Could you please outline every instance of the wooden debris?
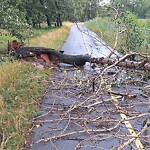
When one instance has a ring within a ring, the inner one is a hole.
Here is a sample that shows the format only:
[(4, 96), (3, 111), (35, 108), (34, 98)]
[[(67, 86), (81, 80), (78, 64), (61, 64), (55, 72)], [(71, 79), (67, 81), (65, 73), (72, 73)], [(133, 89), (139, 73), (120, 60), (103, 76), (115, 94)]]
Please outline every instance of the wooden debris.
[(62, 53), (64, 52), (60, 51), (60, 52), (54, 49), (41, 47), (21, 47), (17, 49), (16, 49), (13, 54), (16, 57), (22, 59), (29, 57), (35, 57), (41, 59), (43, 59), (46, 63), (50, 63), (50, 62), (57, 65), (61, 62), (64, 63), (71, 64), (75, 66), (82, 66), (87, 62), (89, 62), (104, 65), (106, 64), (109, 65), (123, 67), (133, 69), (150, 71), (150, 67), (149, 58), (146, 59), (146, 60), (139, 62), (134, 61), (130, 61), (127, 59), (130, 55), (129, 53), (118, 60), (110, 58), (106, 58), (102, 57), (98, 58), (92, 58), (88, 55), (67, 55)]

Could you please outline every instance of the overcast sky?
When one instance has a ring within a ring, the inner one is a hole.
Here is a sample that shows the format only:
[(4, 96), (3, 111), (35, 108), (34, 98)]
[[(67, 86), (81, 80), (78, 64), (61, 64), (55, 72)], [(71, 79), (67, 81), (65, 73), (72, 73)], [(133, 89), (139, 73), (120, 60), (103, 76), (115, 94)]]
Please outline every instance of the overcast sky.
[(99, 3), (102, 4), (106, 3), (106, 4), (110, 2), (110, 0), (104, 0)]
[(102, 0), (107, 3), (111, 0)]

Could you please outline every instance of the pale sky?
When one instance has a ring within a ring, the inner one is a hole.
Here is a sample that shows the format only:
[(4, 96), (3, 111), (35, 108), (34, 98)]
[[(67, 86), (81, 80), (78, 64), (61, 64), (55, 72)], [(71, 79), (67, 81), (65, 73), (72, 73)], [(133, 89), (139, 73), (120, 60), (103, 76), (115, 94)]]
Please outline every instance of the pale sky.
[(106, 3), (106, 4), (110, 2), (110, 0), (102, 0), (104, 1), (100, 2), (100, 4)]
[(102, 0), (106, 3), (109, 3), (111, 1), (109, 0)]

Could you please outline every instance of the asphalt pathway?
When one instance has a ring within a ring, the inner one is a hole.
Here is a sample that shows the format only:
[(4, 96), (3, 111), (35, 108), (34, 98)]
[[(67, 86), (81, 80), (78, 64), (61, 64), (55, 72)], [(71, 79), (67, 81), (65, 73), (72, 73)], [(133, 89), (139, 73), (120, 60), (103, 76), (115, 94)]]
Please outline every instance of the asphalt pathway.
[[(92, 87), (93, 81), (96, 77), (95, 70), (92, 70), (88, 63), (84, 68), (76, 68), (62, 64), (61, 70), (56, 70), (51, 78), (50, 85), (46, 92), (45, 97), (42, 103), (39, 111), (33, 121), (34, 125), (26, 144), (26, 150), (78, 150), (76, 149), (85, 150), (113, 150), (118, 149), (129, 150), (133, 149), (137, 150), (142, 149), (149, 149), (144, 147), (145, 142), (144, 137), (138, 138), (136, 137), (143, 128), (143, 123), (148, 116), (147, 113), (149, 109), (148, 102), (148, 98), (143, 99), (139, 93), (142, 88), (141, 85), (135, 87), (133, 86), (123, 85), (118, 88), (113, 88), (113, 90), (129, 92), (131, 96), (137, 94), (139, 97), (128, 99), (125, 97), (111, 95), (102, 90), (104, 92), (100, 92), (97, 87), (95, 95)], [(105, 57), (109, 55), (111, 48), (94, 33), (90, 31), (82, 24), (76, 26), (72, 26), (68, 37), (62, 48), (65, 54), (73, 55), (86, 54), (90, 55), (93, 57)], [(129, 77), (127, 73), (123, 76), (124, 70), (117, 78), (124, 78)], [(128, 117), (138, 116), (129, 121)], [(97, 81), (96, 85), (101, 85), (101, 81)], [(139, 115), (145, 114), (144, 117)]]
[[(105, 57), (109, 55), (111, 48), (103, 41), (94, 33), (87, 29), (84, 24), (80, 24), (77, 26), (75, 25), (71, 27), (70, 33), (67, 39), (62, 48), (65, 52), (65, 54), (75, 55), (84, 54), (82, 55), (88, 54), (92, 56), (93, 57)], [(105, 46), (107, 45), (107, 47)]]

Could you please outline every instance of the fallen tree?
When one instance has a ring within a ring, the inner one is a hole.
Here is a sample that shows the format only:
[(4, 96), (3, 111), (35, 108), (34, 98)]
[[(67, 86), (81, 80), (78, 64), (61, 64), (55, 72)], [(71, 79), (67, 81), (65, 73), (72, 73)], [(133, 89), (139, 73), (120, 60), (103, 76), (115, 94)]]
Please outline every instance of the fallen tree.
[[(47, 48), (41, 47), (22, 47), (17, 49), (11, 54), (13, 55), (19, 59), (23, 59), (31, 57), (35, 57), (40, 59), (40, 58), (44, 59), (47, 63), (51, 62), (56, 63), (56, 64), (60, 62), (74, 65), (78, 66), (82, 66), (86, 63), (84, 62), (88, 62), (90, 61), (90, 57), (88, 55), (84, 56), (86, 55), (78, 55), (76, 56), (63, 54), (63, 52), (61, 51), (57, 51), (54, 49)], [(47, 55), (46, 57), (48, 58), (43, 58), (43, 54)]]
[(16, 58), (20, 59), (24, 59), (34, 57), (38, 59), (36, 60), (43, 60), (47, 63), (51, 63), (58, 65), (60, 62), (74, 65), (75, 66), (82, 66), (87, 62), (89, 62), (104, 65), (104, 64), (116, 66), (142, 70), (150, 71), (150, 58), (149, 56), (145, 57), (143, 61), (138, 62), (134, 61), (130, 61), (128, 58), (133, 55), (136, 55), (134, 54), (128, 54), (119, 59), (109, 58), (99, 57), (101, 58), (92, 58), (91, 56), (87, 55), (67, 55), (62, 53), (64, 52), (60, 51), (56, 51), (55, 49), (40, 47), (21, 47), (17, 49), (11, 54), (14, 55)]

